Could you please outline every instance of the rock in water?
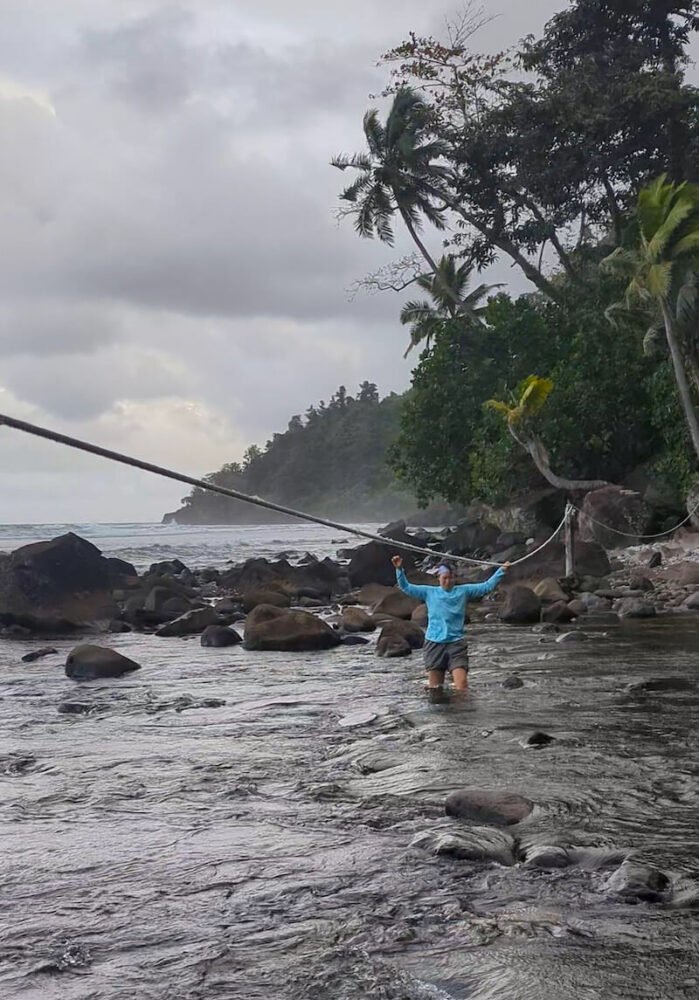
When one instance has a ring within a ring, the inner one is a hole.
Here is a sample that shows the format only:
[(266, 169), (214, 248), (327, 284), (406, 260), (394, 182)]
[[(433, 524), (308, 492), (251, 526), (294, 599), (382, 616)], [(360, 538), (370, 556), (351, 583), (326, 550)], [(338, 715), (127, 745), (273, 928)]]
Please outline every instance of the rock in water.
[(164, 625), (155, 632), (156, 636), (162, 637), (183, 636), (200, 634), (210, 625), (217, 623), (217, 616), (215, 611), (211, 606), (187, 612), (174, 620)]
[(258, 605), (247, 618), (245, 627), (244, 648), (249, 650), (312, 651), (333, 648), (341, 643), (340, 635), (323, 621), (309, 612), (277, 608), (269, 605)]
[(521, 688), (525, 685), (521, 678), (515, 675), (511, 675), (506, 678), (502, 683), (502, 687), (507, 690), (513, 690)]
[(341, 628), (347, 633), (368, 632), (373, 632), (376, 628), (376, 623), (372, 617), (360, 607), (346, 607), (342, 613), (340, 621)]
[(397, 635), (384, 635), (382, 634), (377, 642), (377, 646), (376, 650), (378, 656), (388, 658), (398, 658), (408, 656), (412, 654), (412, 648), (407, 639)]
[(68, 655), (65, 666), (65, 674), (71, 679), (78, 681), (85, 681), (119, 677), (139, 669), (141, 665), (109, 648), (90, 644), (85, 644), (74, 648)]
[(241, 636), (234, 630), (225, 626), (215, 625), (209, 625), (203, 631), (200, 642), (202, 646), (218, 648), (227, 647), (241, 643), (243, 641)]
[(246, 613), (251, 611), (256, 607), (260, 605), (269, 605), (281, 608), (289, 608), (291, 603), (289, 596), (281, 591), (273, 590), (257, 589), (245, 593), (243, 597), (243, 608)]
[(411, 649), (421, 649), (424, 645), (424, 632), (416, 623), (396, 619), (386, 623), (382, 629), (378, 641), (377, 645), (386, 642), (390, 639), (395, 640), (403, 639), (407, 642)]
[(345, 646), (352, 646), (367, 645), (369, 644), (369, 640), (357, 634), (341, 635), (341, 644)]
[(396, 589), (388, 593), (377, 603), (373, 609), (374, 616), (383, 614), (400, 619), (410, 620), (413, 612), (420, 606), (421, 602), (402, 593), (402, 592)]
[(647, 532), (652, 520), (652, 511), (637, 492), (614, 485), (610, 485), (590, 492), (585, 496), (579, 520), (580, 536), (583, 541), (595, 541), (607, 548), (622, 547), (634, 544), (637, 538)]
[(646, 618), (655, 617), (657, 613), (656, 607), (648, 601), (638, 598), (629, 598), (622, 600), (618, 608), (618, 613), (620, 618)]
[(45, 647), (26, 654), (21, 658), (23, 662), (29, 663), (35, 661), (48, 655), (55, 654), (58, 652), (56, 648), (52, 647)]
[(450, 794), (445, 801), (446, 815), (480, 824), (504, 826), (516, 824), (527, 817), (532, 812), (533, 803), (522, 796), (513, 793), (472, 789), (464, 789)]
[(616, 895), (628, 900), (655, 902), (661, 902), (669, 885), (669, 878), (664, 872), (644, 864), (629, 860), (624, 862), (608, 879), (605, 887), (609, 893)]
[(526, 587), (517, 585), (510, 588), (507, 592), (505, 603), (500, 616), (502, 621), (507, 623), (522, 624), (540, 621), (541, 607), (541, 600), (532, 590)]

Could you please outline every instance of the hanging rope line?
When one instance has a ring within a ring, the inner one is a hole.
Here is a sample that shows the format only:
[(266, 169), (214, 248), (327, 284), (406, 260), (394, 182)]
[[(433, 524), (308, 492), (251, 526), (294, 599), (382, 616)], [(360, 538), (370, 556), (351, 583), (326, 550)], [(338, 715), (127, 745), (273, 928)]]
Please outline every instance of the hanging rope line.
[[(404, 542), (400, 542), (331, 520), (295, 510), (280, 504), (211, 483), (128, 456), (0, 413), (0, 424), (15, 430), (163, 477), (247, 503), (373, 541), (392, 548), (413, 552), (422, 556), (433, 555), (437, 558), (448, 555), (449, 560), (470, 564), (497, 567), (502, 564), (493, 561), (441, 553), (437, 551)], [(550, 537), (545, 542), (523, 557), (510, 563), (514, 566), (527, 561), (552, 542), (564, 526), (567, 514)]]
[(650, 541), (668, 536), (672, 534), (689, 522), (699, 509), (699, 501), (684, 519), (672, 528), (666, 531), (655, 534), (643, 535), (639, 535), (622, 531), (600, 521), (588, 514), (583, 512), (580, 508), (572, 504), (571, 507), (579, 514), (591, 522), (604, 529), (623, 537), (635, 539), (639, 541)]

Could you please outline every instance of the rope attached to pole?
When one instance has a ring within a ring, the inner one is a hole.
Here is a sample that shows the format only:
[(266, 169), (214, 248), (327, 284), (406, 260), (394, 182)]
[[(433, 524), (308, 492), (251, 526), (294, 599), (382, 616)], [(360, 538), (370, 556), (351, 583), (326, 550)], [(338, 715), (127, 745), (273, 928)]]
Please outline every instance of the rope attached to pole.
[[(400, 542), (328, 519), (295, 510), (280, 504), (211, 483), (116, 452), (0, 413), (0, 424), (21, 432), (157, 475), (195, 487), (303, 520), (374, 541), (392, 548), (413, 552), (424, 557), (431, 554), (438, 558), (445, 554), (405, 542)], [(509, 564), (515, 566), (531, 558), (553, 541), (562, 529), (568, 516), (567, 512), (551, 536), (541, 545), (523, 557)], [(501, 564), (492, 561), (448, 554), (450, 560), (469, 564), (497, 567)]]

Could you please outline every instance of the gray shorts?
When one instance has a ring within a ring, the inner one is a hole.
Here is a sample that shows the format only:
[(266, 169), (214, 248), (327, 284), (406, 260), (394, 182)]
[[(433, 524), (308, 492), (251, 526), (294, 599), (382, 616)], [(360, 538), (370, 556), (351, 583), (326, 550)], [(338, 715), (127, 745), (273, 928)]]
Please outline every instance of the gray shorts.
[(465, 637), (456, 641), (448, 643), (440, 643), (427, 640), (424, 646), (424, 663), (427, 670), (434, 670), (446, 673), (447, 670), (462, 669), (468, 672), (469, 668), (467, 641)]

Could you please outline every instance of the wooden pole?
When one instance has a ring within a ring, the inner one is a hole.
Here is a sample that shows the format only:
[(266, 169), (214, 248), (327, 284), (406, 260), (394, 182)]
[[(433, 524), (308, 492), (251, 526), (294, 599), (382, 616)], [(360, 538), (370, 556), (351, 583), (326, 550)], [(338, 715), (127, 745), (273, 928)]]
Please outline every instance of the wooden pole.
[(565, 531), (565, 574), (566, 578), (574, 576), (575, 571), (574, 542), (574, 509), (569, 502), (566, 508)]

